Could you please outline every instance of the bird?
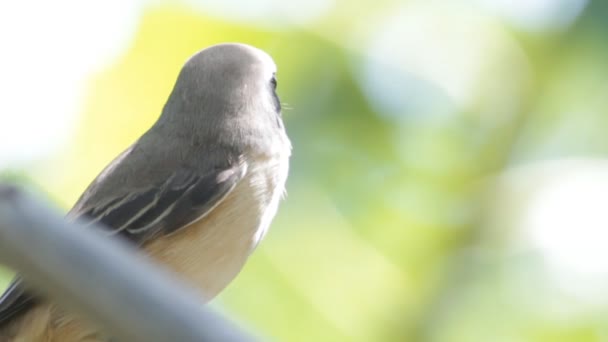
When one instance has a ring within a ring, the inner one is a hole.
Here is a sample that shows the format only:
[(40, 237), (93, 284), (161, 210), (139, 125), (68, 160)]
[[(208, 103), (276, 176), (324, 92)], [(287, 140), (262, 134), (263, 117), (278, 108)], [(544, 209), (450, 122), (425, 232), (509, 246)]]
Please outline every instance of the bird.
[[(270, 55), (258, 48), (240, 43), (221, 43), (201, 50), (187, 60), (178, 75), (173, 88), (156, 122), (100, 172), (66, 215), (66, 219), (84, 221), (131, 242), (156, 262), (174, 272), (176, 276), (200, 291), (202, 304), (208, 302), (226, 287), (239, 273), (250, 255), (266, 234), (284, 196), (292, 147), (282, 119), (280, 99), (277, 94), (276, 64)], [(110, 338), (90, 323), (66, 311), (57, 304), (31, 293), (17, 276), (0, 298), (0, 341), (31, 342), (106, 341)]]

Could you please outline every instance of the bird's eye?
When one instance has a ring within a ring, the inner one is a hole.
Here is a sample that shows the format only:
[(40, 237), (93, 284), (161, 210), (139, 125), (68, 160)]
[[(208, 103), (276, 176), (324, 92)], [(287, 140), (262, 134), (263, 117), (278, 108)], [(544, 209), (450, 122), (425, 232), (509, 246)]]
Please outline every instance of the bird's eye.
[(270, 82), (272, 85), (273, 89), (277, 90), (276, 89), (277, 85), (277, 80), (274, 74), (273, 75), (270, 81)]

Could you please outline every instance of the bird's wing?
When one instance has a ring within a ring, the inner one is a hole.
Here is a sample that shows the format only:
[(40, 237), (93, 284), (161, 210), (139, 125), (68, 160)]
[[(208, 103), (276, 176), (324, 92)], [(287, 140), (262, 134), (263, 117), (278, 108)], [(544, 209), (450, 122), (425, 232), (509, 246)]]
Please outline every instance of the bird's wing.
[(12, 282), (0, 297), (0, 326), (4, 325), (5, 322), (9, 322), (15, 316), (31, 307), (36, 302), (36, 298), (27, 292), (23, 286), (20, 278), (15, 278)]
[[(88, 189), (67, 216), (71, 219), (82, 219), (100, 224), (112, 234), (123, 236), (137, 244), (141, 244), (155, 237), (170, 234), (204, 217), (222, 202), (244, 176), (247, 169), (247, 163), (240, 161), (226, 167), (216, 168), (204, 174), (185, 169), (174, 170), (164, 181), (115, 197), (111, 195), (93, 197), (93, 194), (106, 193), (113, 194), (102, 190), (106, 182), (95, 182), (91, 185), (99, 189)], [(0, 327), (31, 307), (36, 301), (36, 297), (24, 289), (20, 278), (15, 278), (9, 287), (0, 298)]]
[(91, 223), (99, 223), (108, 229), (111, 234), (121, 235), (138, 244), (143, 243), (155, 237), (172, 233), (204, 217), (226, 197), (242, 178), (246, 171), (246, 163), (240, 163), (225, 169), (217, 169), (206, 174), (202, 175), (184, 169), (175, 171), (166, 181), (121, 196), (105, 198), (80, 207), (78, 205), (67, 215), (71, 218), (82, 219)]

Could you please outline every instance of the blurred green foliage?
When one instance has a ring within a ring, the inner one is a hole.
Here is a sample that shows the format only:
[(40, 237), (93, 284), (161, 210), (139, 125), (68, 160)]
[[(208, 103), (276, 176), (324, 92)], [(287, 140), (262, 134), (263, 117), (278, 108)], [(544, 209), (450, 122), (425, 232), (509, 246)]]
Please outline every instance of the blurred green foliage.
[[(572, 27), (546, 32), (529, 32), (494, 19), (489, 27), (499, 25), (501, 35), (513, 49), (503, 55), (498, 41), (494, 56), (498, 61), (482, 74), (471, 101), (442, 116), (405, 110), (397, 116), (384, 114), (366, 91), (362, 72), (369, 60), (366, 42), (351, 38), (354, 31), (373, 31), (398, 3), (390, 2), (361, 5), (338, 1), (333, 13), (308, 26), (283, 28), (239, 23), (195, 13), (185, 5), (156, 6), (145, 10), (133, 44), (116, 63), (91, 79), (76, 137), (60, 156), (29, 171), (35, 184), (42, 184), (56, 202), (68, 208), (103, 167), (156, 120), (184, 60), (198, 49), (223, 41), (240, 41), (260, 47), (270, 53), (278, 64), (279, 92), (285, 107), (284, 116), (294, 147), (287, 196), (266, 240), (254, 254), (239, 278), (214, 302), (261, 335), (279, 341), (602, 341), (608, 339), (606, 307), (587, 307), (553, 289), (536, 254), (513, 254), (508, 247), (510, 231), (491, 232), (489, 178), (516, 164), (553, 158), (576, 156), (603, 157), (608, 150), (606, 105), (608, 8), (603, 1), (591, 1)], [(508, 84), (497, 76), (523, 73), (533, 81)], [(518, 88), (513, 98), (500, 97), (510, 87)], [(384, 64), (385, 69), (399, 75), (404, 70)], [(387, 72), (385, 86), (391, 88), (393, 79)], [(484, 100), (497, 97), (489, 109)], [(524, 55), (525, 64), (511, 58)], [(396, 92), (396, 96), (407, 99), (409, 94)], [(427, 42), (441, 46), (452, 42)]]

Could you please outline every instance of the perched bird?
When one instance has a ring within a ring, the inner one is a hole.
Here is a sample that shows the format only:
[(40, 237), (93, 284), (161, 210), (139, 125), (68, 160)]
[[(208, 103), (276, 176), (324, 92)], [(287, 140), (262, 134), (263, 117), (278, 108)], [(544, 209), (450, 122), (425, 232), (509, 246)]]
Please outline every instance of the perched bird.
[[(89, 186), (66, 216), (70, 219), (85, 219), (102, 224), (112, 233), (122, 236), (140, 247), (157, 262), (167, 266), (186, 281), (200, 289), (204, 301), (213, 298), (238, 274), (250, 254), (264, 236), (277, 210), (286, 183), (291, 146), (281, 118), (281, 107), (276, 91), (275, 64), (270, 56), (257, 48), (242, 44), (219, 44), (200, 51), (185, 63), (157, 122), (136, 141), (108, 165)], [(82, 321), (53, 304), (28, 292), (17, 277), (0, 299), (0, 341), (39, 342), (103, 341), (105, 337), (91, 325)]]

